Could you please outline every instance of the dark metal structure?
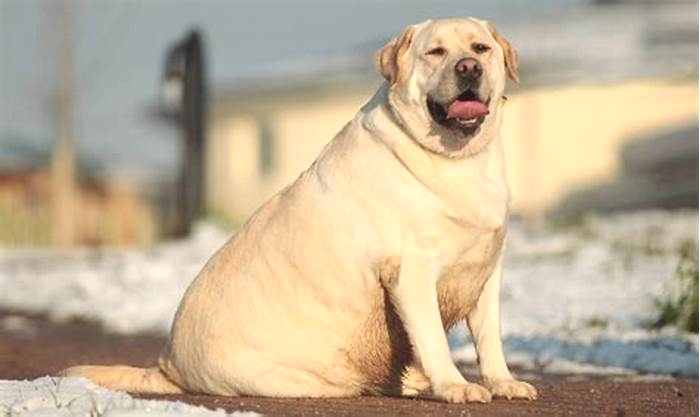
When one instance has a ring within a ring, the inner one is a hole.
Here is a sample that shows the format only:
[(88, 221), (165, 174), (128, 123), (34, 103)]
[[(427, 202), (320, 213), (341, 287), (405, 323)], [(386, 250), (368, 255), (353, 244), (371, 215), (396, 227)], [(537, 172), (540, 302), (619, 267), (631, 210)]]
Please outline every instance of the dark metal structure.
[(167, 222), (166, 231), (168, 235), (182, 236), (190, 232), (194, 220), (204, 212), (204, 153), (206, 141), (206, 125), (207, 103), (205, 54), (202, 35), (195, 29), (168, 50), (165, 64), (164, 85), (165, 107), (177, 124), (181, 133), (181, 150), (180, 169), (177, 180), (174, 199), (175, 209), (171, 220)]

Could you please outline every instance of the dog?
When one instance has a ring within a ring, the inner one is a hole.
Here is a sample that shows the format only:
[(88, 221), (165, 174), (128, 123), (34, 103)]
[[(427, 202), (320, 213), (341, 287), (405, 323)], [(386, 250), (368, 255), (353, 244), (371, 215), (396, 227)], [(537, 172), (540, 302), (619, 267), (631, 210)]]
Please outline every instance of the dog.
[[(133, 392), (172, 393), (188, 392), (232, 396), (307, 397), (343, 397), (363, 395), (424, 396), (451, 402), (488, 402), (494, 397), (535, 399), (538, 391), (530, 384), (513, 379), (507, 367), (501, 343), (499, 293), (510, 196), (505, 174), (503, 145), (500, 136), (506, 77), (518, 82), (517, 52), (488, 22), (474, 18), (430, 20), (408, 27), (377, 52), (377, 67), (385, 80), (374, 96), (322, 151), (314, 163), (286, 188), (266, 202), (207, 263), (188, 288), (177, 311), (168, 342), (154, 368), (144, 369), (125, 366), (80, 366), (66, 369), (63, 376), (84, 376), (104, 386)], [(482, 384), (467, 382), (451, 359), (445, 331), (466, 319), (478, 356)]]

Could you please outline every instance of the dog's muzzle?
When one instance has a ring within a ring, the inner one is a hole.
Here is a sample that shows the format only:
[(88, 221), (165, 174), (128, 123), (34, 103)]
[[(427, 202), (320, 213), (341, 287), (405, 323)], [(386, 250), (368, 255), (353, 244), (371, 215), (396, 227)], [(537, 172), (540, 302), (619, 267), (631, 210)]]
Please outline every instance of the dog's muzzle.
[(455, 129), (460, 131), (466, 135), (473, 135), (484, 121), (489, 112), (490, 97), (485, 100), (481, 99), (476, 91), (471, 88), (467, 88), (457, 97), (444, 103), (441, 103), (430, 96), (427, 97), (427, 108), (433, 120), (440, 125), (450, 129)]

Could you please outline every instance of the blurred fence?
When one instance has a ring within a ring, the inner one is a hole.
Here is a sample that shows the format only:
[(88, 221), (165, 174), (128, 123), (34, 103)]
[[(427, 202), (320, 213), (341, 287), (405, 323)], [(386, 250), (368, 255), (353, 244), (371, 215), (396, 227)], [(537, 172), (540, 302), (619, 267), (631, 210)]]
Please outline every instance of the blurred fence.
[[(152, 243), (158, 236), (158, 226), (152, 207), (139, 193), (137, 188), (130, 184), (114, 180), (103, 184), (92, 182), (78, 182), (72, 205), (70, 224), (75, 228), (71, 232), (74, 244), (82, 246), (104, 245), (117, 246)], [(26, 172), (0, 175), (0, 246), (42, 246), (54, 244), (54, 226), (52, 212), (52, 191), (49, 171), (45, 168)]]

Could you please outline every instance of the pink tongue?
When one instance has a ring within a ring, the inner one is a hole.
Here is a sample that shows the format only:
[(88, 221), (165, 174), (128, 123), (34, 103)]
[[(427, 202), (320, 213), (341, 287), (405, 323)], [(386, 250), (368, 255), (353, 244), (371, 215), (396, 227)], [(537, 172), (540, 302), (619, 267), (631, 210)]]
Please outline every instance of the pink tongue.
[(473, 118), (489, 114), (488, 107), (482, 103), (477, 101), (455, 101), (448, 108), (447, 118), (457, 118), (465, 120), (473, 119)]

